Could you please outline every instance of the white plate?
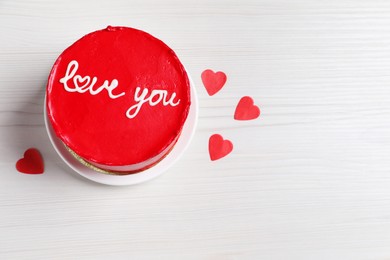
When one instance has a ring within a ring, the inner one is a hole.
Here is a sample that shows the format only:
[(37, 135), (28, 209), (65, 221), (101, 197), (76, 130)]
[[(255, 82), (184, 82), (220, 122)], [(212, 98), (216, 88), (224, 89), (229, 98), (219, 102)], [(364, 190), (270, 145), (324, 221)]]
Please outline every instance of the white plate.
[(158, 163), (152, 167), (139, 173), (119, 176), (120, 175), (110, 175), (97, 172), (87, 167), (81, 163), (70, 154), (63, 145), (62, 141), (58, 139), (53, 130), (47, 116), (46, 105), (46, 98), (45, 96), (44, 114), (46, 129), (50, 139), (55, 149), (59, 155), (74, 171), (88, 179), (100, 183), (110, 185), (131, 185), (141, 183), (152, 179), (162, 174), (178, 160), (184, 152), (190, 143), (195, 131), (198, 115), (198, 105), (196, 91), (193, 82), (190, 77), (191, 93), (191, 104), (188, 116), (178, 141), (168, 155)]

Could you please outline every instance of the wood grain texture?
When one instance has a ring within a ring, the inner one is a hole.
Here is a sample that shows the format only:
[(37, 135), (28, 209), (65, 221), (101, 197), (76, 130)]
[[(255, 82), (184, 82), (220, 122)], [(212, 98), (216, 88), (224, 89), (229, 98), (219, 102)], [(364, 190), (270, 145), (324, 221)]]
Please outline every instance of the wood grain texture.
[[(55, 1), (41, 0), (21, 1), (1, 0), (0, 8), (0, 259), (149, 259), (390, 259), (390, 54), (390, 2), (386, 0), (320, 0), (164, 1)], [(141, 185), (117, 188), (95, 184), (77, 176), (62, 162), (53, 149), (45, 132), (42, 113), (44, 89), (50, 68), (61, 51), (81, 36), (109, 24), (130, 26), (143, 29), (162, 39), (175, 50), (194, 79), (199, 94), (200, 112), (198, 129), (190, 147), (180, 161), (165, 174), (157, 179)], [(15, 161), (31, 146), (39, 148), (45, 157), (46, 173), (40, 176), (27, 176), (15, 172)], [(220, 161), (210, 162), (207, 151), (208, 137), (216, 132), (233, 141), (235, 148), (232, 154)], [(244, 95), (251, 95), (263, 111), (259, 120), (245, 122), (233, 121), (235, 104)], [(200, 74), (206, 68), (225, 71), (229, 77), (225, 88), (213, 97), (208, 96), (201, 83)]]

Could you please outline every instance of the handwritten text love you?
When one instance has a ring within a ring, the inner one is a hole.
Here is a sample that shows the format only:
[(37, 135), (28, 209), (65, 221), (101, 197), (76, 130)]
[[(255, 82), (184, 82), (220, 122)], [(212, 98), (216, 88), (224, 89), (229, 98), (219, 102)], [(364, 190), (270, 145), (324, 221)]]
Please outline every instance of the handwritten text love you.
[[(88, 92), (92, 95), (96, 95), (104, 91), (106, 91), (108, 95), (111, 99), (116, 99), (124, 96), (126, 92), (114, 93), (119, 84), (118, 80), (114, 79), (110, 82), (106, 79), (101, 86), (95, 86), (98, 80), (98, 77), (83, 76), (76, 74), (79, 67), (77, 60), (72, 60), (67, 67), (65, 76), (59, 80), (63, 85), (65, 90), (68, 92), (75, 92), (83, 94)], [(175, 101), (176, 95), (174, 91), (169, 98), (168, 92), (165, 90), (154, 89), (149, 93), (148, 88), (144, 88), (141, 93), (141, 87), (136, 87), (134, 97), (135, 104), (126, 111), (126, 116), (130, 119), (136, 117), (144, 104), (148, 104), (151, 106), (155, 106), (161, 102), (164, 106), (177, 106), (180, 102), (180, 98)]]

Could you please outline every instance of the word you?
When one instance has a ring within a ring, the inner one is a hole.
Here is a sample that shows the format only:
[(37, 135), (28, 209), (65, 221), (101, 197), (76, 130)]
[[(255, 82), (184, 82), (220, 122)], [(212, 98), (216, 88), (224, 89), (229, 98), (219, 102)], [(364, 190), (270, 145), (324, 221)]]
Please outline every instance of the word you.
[[(83, 76), (76, 74), (79, 67), (77, 60), (72, 60), (68, 65), (66, 71), (65, 76), (58, 81), (63, 84), (64, 88), (67, 92), (76, 92), (81, 94), (89, 92), (92, 95), (96, 95), (104, 91), (106, 91), (108, 95), (111, 99), (116, 99), (125, 95), (125, 92), (115, 94), (114, 91), (118, 87), (119, 83), (117, 79), (114, 79), (110, 82), (109, 80), (105, 80), (102, 85), (97, 87), (95, 86), (98, 80), (97, 77)], [(141, 88), (137, 87), (135, 91), (134, 98), (135, 104), (126, 111), (126, 116), (130, 119), (136, 117), (144, 104), (148, 104), (153, 107), (160, 103), (164, 106), (177, 106), (180, 102), (180, 98), (175, 102), (176, 95), (175, 91), (170, 97), (166, 90), (155, 89), (150, 92), (148, 88), (144, 88), (140, 94)], [(73, 86), (70, 86), (69, 82), (73, 83)]]

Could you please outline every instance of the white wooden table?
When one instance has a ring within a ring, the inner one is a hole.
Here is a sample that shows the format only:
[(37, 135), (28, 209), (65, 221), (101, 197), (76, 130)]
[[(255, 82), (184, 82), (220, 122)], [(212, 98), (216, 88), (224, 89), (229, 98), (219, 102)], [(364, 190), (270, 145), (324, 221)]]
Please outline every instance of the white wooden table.
[[(390, 259), (390, 2), (386, 0), (331, 0), (177, 1), (96, 1), (0, 0), (0, 259), (333, 259)], [(145, 30), (162, 39), (175, 50), (193, 77), (199, 94), (200, 111), (198, 128), (192, 144), (179, 162), (161, 177), (145, 184), (127, 187), (113, 187), (96, 184), (80, 177), (69, 169), (54, 151), (45, 131), (42, 112), (46, 79), (53, 63), (62, 50), (86, 33), (105, 27), (110, 24), (129, 26)], [(28, 147), (39, 147), (45, 159), (46, 169), (43, 175), (24, 175), (15, 171), (15, 163)], [(236, 103), (244, 95), (252, 96), (263, 111), (259, 120), (243, 122), (233, 121), (233, 114)], [(207, 68), (225, 71), (229, 80), (222, 91), (212, 97), (208, 96), (200, 81), (200, 73)], [(233, 154), (216, 162), (210, 162), (207, 148), (209, 135), (219, 133), (234, 142)]]

